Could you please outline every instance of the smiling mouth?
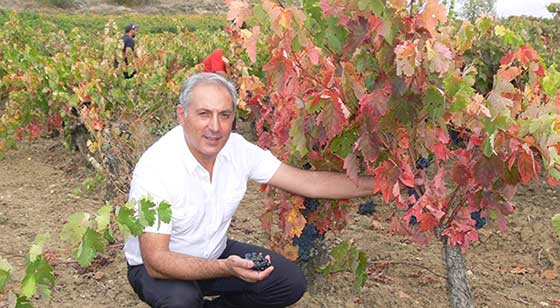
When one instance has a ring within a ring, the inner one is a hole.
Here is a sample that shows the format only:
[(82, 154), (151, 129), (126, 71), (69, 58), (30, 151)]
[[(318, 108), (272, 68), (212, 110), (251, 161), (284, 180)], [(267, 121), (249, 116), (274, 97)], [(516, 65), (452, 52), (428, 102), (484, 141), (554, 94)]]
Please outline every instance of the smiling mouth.
[(216, 142), (220, 140), (221, 137), (217, 136), (204, 136), (206, 139), (212, 142)]

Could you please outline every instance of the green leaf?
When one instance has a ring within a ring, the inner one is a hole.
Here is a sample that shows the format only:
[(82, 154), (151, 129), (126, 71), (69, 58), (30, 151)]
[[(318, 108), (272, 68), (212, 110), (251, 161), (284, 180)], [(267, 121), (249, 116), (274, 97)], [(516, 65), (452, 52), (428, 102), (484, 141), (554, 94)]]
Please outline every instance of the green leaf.
[(33, 262), (43, 253), (43, 247), (46, 242), (49, 238), (49, 234), (38, 234), (35, 239), (29, 251), (29, 259), (32, 263)]
[(61, 234), (61, 238), (66, 241), (70, 242), (71, 244), (75, 244), (79, 242), (82, 238), (86, 230), (90, 225), (89, 221), (90, 217), (90, 214), (82, 212), (76, 212), (69, 217), (67, 223), (63, 226)]
[(331, 16), (327, 18), (327, 30), (326, 32), (327, 46), (338, 54), (342, 54), (343, 47), (346, 40), (347, 34), (348, 36), (348, 31), (343, 27), (337, 24), (339, 19)]
[(556, 71), (556, 65), (552, 65), (547, 71), (545, 76), (542, 80), (542, 86), (544, 91), (549, 97), (554, 98), (556, 95), (560, 87), (560, 72)]
[(106, 204), (106, 205), (99, 209), (96, 217), (97, 231), (101, 233), (102, 231), (107, 229), (109, 225), (110, 221), (110, 216), (113, 209), (113, 208), (110, 204)]
[(495, 119), (485, 119), (484, 121), (484, 125), (485, 131), (489, 134), (487, 135), (492, 135), (496, 133), (499, 129), (503, 131), (507, 130), (507, 119), (506, 117), (502, 115), (498, 115)]
[(103, 253), (105, 248), (105, 241), (103, 235), (88, 227), (80, 244), (76, 249), (74, 249), (73, 253), (81, 267), (85, 267), (89, 266), (97, 254), (98, 253)]
[(127, 233), (131, 234), (135, 236), (139, 235), (143, 231), (144, 227), (140, 221), (134, 217), (135, 215), (135, 211), (128, 207), (123, 206), (123, 207), (118, 208), (118, 213), (116, 219), (117, 223), (123, 234), (127, 237)]
[(5, 292), (5, 288), (9, 282), (10, 280), (13, 269), (12, 267), (7, 260), (1, 257), (0, 258), (0, 293), (4, 293)]
[(139, 203), (139, 221), (145, 226), (153, 226), (155, 222), (156, 216), (155, 206), (156, 206), (154, 202), (147, 198), (142, 198)]
[(363, 251), (359, 251), (359, 253), (356, 261), (354, 264), (354, 277), (353, 288), (355, 291), (359, 291), (363, 288), (368, 277), (367, 268), (367, 257), (365, 253)]
[(553, 216), (551, 220), (552, 224), (553, 227), (559, 237), (560, 237), (560, 214), (557, 214)]
[[(170, 223), (171, 221), (172, 215), (171, 204), (168, 202), (164, 200), (159, 203), (157, 211), (159, 221), (163, 221), (165, 223)], [(158, 227), (159, 229), (159, 224)]]
[(494, 142), (496, 134), (492, 134), (483, 142), (483, 146), (482, 151), (483, 149), (483, 154), (487, 157), (491, 157), (491, 156), (496, 154), (495, 150), (494, 149)]
[(290, 129), (289, 133), (291, 142), (291, 146), (293, 154), (299, 154), (299, 158), (304, 157), (309, 153), (307, 146), (307, 141), (304, 132), (304, 117), (300, 117), (295, 120)]
[(342, 242), (333, 248), (331, 252), (331, 261), (320, 271), (326, 274), (334, 273), (348, 269), (348, 261), (347, 257), (349, 253), (351, 246), (350, 242), (346, 240)]
[(51, 265), (47, 262), (46, 258), (40, 256), (34, 262), (29, 262), (26, 266), (26, 274), (22, 282), (21, 288), (22, 294), (29, 298), (30, 298), (36, 294), (37, 288), (41, 289), (41, 295), (47, 298), (50, 297), (51, 290), (54, 285), (56, 279), (54, 275), (54, 271)]
[(372, 12), (376, 15), (381, 17), (384, 13), (386, 4), (384, 0), (358, 0), (358, 7), (360, 11), (367, 11)]
[(443, 116), (445, 113), (445, 98), (442, 91), (435, 87), (429, 87), (427, 90), (424, 98), (426, 111), (429, 113), (431, 118), (433, 122), (438, 123), (441, 127), (445, 126)]
[(356, 129), (351, 129), (349, 130), (344, 130), (341, 135), (333, 139), (329, 147), (332, 152), (343, 158), (347, 157), (352, 151), (353, 146), (357, 139), (357, 133)]
[(16, 303), (14, 308), (33, 308), (33, 306), (32, 304), (26, 296), (17, 294), (18, 293), (13, 293), (16, 297)]

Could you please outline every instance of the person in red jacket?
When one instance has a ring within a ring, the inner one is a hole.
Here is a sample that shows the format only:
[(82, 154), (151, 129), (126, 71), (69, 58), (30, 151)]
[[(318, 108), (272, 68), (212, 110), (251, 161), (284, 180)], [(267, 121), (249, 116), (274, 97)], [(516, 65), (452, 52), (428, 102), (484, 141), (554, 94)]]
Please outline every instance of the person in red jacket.
[(227, 78), (227, 68), (226, 64), (228, 63), (227, 59), (222, 55), (222, 49), (220, 48), (213, 51), (208, 57), (204, 59), (201, 63), (204, 67), (202, 72), (207, 72), (216, 73), (222, 76)]

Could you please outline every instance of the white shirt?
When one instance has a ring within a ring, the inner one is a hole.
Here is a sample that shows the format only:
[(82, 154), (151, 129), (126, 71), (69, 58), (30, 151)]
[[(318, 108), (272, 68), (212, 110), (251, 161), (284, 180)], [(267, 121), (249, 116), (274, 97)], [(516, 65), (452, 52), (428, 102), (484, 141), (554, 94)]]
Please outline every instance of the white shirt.
[[(135, 167), (128, 200), (137, 201), (148, 195), (156, 204), (164, 200), (171, 204), (172, 218), (170, 224), (155, 222), (154, 226), (145, 228), (144, 232), (171, 234), (169, 246), (170, 251), (208, 259), (217, 259), (226, 247), (227, 233), (232, 217), (245, 193), (248, 179), (261, 183), (267, 183), (282, 163), (270, 153), (247, 141), (240, 135), (232, 133), (225, 145), (218, 154), (214, 165), (212, 182), (208, 173), (193, 156), (186, 143), (182, 127), (178, 126), (166, 134), (145, 152)], [(138, 237), (130, 237), (126, 243), (124, 249), (129, 265), (143, 264)]]

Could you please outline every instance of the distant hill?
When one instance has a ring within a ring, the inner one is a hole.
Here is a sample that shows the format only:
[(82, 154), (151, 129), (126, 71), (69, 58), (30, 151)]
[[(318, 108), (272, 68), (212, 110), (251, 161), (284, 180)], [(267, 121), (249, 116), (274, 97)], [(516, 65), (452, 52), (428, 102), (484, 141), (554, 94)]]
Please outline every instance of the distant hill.
[(129, 2), (146, 3), (141, 5), (133, 6), (124, 6), (116, 4), (119, 1), (111, 0), (100, 1), (90, 0), (66, 0), (75, 3), (64, 8), (57, 7), (48, 3), (60, 3), (65, 1), (57, 0), (20, 0), (16, 1), (10, 0), (0, 0), (0, 9), (22, 11), (40, 12), (49, 13), (59, 13), (63, 12), (74, 13), (118, 14), (142, 13), (143, 14), (167, 14), (190, 13), (222, 13), (226, 12), (227, 8), (223, 0), (139, 0), (129, 0)]

